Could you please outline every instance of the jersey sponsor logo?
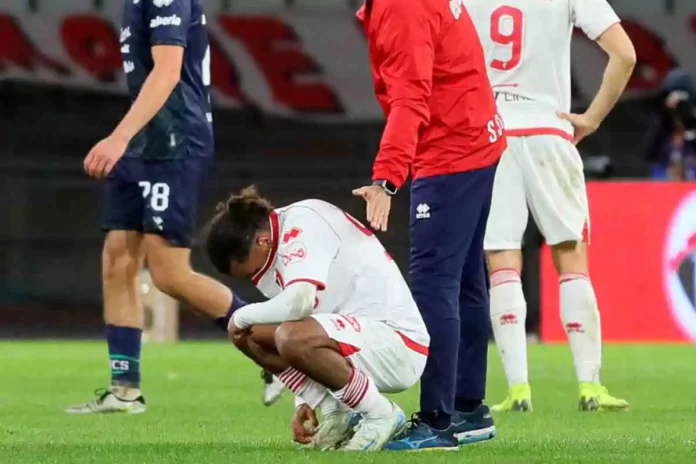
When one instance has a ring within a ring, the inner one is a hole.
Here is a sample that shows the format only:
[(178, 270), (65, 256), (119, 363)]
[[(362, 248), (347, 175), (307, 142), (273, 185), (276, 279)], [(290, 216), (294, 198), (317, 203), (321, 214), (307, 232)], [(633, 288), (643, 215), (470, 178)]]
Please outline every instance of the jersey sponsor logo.
[(122, 54), (126, 54), (130, 53), (130, 45), (128, 44), (124, 44), (120, 49)]
[(283, 253), (277, 253), (282, 259), (285, 266), (299, 262), (305, 259), (307, 252), (304, 244), (300, 241), (291, 243)]
[[(153, 0), (153, 5), (159, 8), (169, 6), (175, 1), (173, 0)], [(134, 4), (135, 2), (135, 0), (134, 0)], [(138, 1), (140, 0), (136, 0)]]
[(282, 243), (284, 244), (289, 242), (296, 238), (302, 233), (302, 229), (296, 228), (298, 227), (293, 227), (287, 232), (283, 235)]
[(492, 121), (491, 119), (487, 125), (487, 129), (489, 133), (489, 141), (491, 144), (496, 142), (503, 136), (504, 130), (504, 123), (501, 117), (497, 113)]
[(426, 203), (422, 203), (417, 205), (416, 210), (416, 219), (429, 219), (431, 216), (430, 210), (430, 206)]
[(131, 61), (125, 61), (123, 64), (123, 66), (125, 74), (128, 74), (134, 71), (135, 67), (134, 63)]
[(170, 16), (164, 17), (158, 16), (150, 21), (150, 28), (153, 29), (157, 28), (161, 26), (177, 26), (181, 25), (181, 18), (175, 14)]

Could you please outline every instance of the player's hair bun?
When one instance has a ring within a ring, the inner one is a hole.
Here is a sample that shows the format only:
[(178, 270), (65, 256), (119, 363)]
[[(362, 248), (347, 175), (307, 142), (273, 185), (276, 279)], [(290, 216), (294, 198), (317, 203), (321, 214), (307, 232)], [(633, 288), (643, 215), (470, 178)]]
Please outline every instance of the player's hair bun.
[(260, 195), (256, 187), (252, 185), (243, 189), (239, 192), (231, 195), (225, 203), (218, 204), (217, 211), (229, 214), (233, 218), (243, 224), (258, 224), (260, 220), (266, 220), (273, 209), (271, 203)]

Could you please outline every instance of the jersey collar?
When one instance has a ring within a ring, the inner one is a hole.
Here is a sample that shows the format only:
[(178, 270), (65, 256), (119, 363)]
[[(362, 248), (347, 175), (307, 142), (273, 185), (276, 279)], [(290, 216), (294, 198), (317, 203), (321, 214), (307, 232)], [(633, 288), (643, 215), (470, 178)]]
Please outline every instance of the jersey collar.
[(275, 260), (277, 252), (279, 239), (279, 218), (276, 211), (272, 211), (269, 218), (270, 224), (272, 245), (271, 250), (264, 265), (251, 279), (256, 286), (272, 265)]

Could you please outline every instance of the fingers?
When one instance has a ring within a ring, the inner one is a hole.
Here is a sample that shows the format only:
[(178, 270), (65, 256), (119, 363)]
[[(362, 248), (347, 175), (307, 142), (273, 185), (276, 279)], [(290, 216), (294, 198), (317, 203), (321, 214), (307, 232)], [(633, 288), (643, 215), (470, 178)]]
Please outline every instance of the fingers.
[(368, 203), (368, 220), (373, 228), (374, 229), (380, 231), (387, 231), (388, 218), (390, 207), (390, 203), (379, 198)]
[(366, 189), (366, 187), (360, 187), (362, 188), (354, 189), (352, 192), (353, 195), (359, 197), (361, 197), (365, 198), (367, 194)]
[(310, 417), (309, 419), (313, 428), (314, 429), (315, 429), (319, 426), (319, 422), (315, 412), (314, 410), (310, 410), (310, 414), (309, 412)]
[(83, 168), (85, 172), (86, 173), (91, 176), (92, 174), (92, 165), (94, 161), (95, 155), (95, 151), (91, 150), (86, 157), (83, 164)]
[(575, 115), (568, 113), (558, 113), (559, 118), (565, 120), (566, 120), (572, 123)]

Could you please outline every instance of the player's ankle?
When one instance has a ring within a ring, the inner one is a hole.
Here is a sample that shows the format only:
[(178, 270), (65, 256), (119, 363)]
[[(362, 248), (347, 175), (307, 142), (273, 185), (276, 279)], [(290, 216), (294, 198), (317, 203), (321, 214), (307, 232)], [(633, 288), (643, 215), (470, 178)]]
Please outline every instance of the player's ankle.
[(124, 385), (112, 385), (110, 388), (111, 393), (119, 399), (126, 401), (134, 401), (143, 395), (139, 387), (130, 386)]

